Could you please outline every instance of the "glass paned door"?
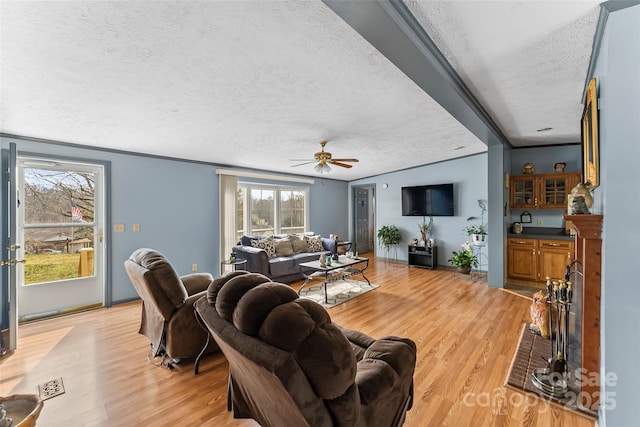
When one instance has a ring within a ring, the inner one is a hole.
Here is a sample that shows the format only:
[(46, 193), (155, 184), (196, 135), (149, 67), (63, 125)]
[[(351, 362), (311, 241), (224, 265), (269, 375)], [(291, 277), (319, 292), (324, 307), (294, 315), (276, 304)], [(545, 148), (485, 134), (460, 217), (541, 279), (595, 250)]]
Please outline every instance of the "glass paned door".
[(18, 310), (21, 321), (71, 310), (103, 305), (104, 296), (103, 260), (104, 256), (102, 225), (104, 204), (103, 197), (103, 166), (26, 158), (18, 158), (18, 237), (22, 254), (26, 262), (18, 271)]

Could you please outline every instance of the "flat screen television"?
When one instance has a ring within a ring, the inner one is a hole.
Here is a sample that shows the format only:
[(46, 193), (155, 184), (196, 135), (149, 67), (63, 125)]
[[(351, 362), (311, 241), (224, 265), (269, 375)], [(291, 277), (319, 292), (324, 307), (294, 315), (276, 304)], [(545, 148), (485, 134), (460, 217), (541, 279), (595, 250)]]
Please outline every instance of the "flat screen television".
[(406, 187), (402, 187), (402, 216), (454, 216), (454, 187), (452, 183), (446, 184), (429, 185)]

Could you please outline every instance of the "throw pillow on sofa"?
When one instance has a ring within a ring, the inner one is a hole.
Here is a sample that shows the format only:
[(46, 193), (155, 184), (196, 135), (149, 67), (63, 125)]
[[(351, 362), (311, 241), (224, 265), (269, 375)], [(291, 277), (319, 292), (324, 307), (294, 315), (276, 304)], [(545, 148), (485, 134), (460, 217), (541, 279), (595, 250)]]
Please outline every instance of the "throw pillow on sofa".
[(284, 238), (282, 239), (274, 239), (275, 252), (277, 257), (284, 257), (294, 255), (294, 251), (291, 240), (288, 238)]
[(276, 256), (276, 251), (273, 236), (269, 236), (265, 238), (258, 240), (251, 240), (251, 246), (254, 247), (265, 250), (270, 259)]
[(305, 236), (305, 240), (308, 246), (309, 250), (309, 252), (319, 252), (324, 250), (324, 249), (321, 236)]
[(305, 253), (309, 252), (309, 248), (307, 243), (303, 235), (301, 239), (301, 237), (296, 235), (293, 235), (289, 238), (291, 243), (293, 251), (297, 254), (300, 253)]

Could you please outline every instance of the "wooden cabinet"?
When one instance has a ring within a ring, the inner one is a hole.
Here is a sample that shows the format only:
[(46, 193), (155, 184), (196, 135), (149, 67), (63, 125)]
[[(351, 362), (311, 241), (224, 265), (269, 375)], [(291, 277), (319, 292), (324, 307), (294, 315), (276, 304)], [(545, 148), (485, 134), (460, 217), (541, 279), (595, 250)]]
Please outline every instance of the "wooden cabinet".
[(565, 268), (573, 259), (573, 242), (565, 240), (520, 238), (508, 238), (508, 277), (510, 278), (540, 282), (544, 282), (547, 275), (557, 280), (563, 277)]
[(508, 238), (508, 276), (514, 278), (529, 280), (536, 280), (538, 276), (537, 265), (537, 239), (532, 239)]
[(408, 249), (408, 267), (415, 266), (430, 269), (435, 269), (437, 265), (437, 246), (430, 247), (418, 246), (412, 246), (410, 245)]
[(569, 172), (565, 173), (537, 174), (514, 176), (510, 177), (510, 208), (547, 209), (566, 209), (567, 205), (567, 197), (572, 188), (579, 183), (581, 177), (580, 172)]
[(543, 280), (548, 276), (555, 279), (561, 279), (564, 275), (566, 265), (572, 262), (573, 258), (573, 247), (574, 245), (572, 241), (558, 240), (538, 240), (538, 248), (539, 274), (538, 279)]

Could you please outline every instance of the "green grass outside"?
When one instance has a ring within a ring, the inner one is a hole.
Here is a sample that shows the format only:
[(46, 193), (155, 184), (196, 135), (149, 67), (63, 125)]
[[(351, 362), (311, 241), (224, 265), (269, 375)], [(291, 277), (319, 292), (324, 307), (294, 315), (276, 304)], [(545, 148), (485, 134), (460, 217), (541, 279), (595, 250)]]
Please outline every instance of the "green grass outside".
[(78, 269), (80, 258), (80, 253), (75, 253), (71, 254), (25, 254), (26, 263), (24, 267), (25, 276), (24, 285), (75, 278), (78, 278)]

